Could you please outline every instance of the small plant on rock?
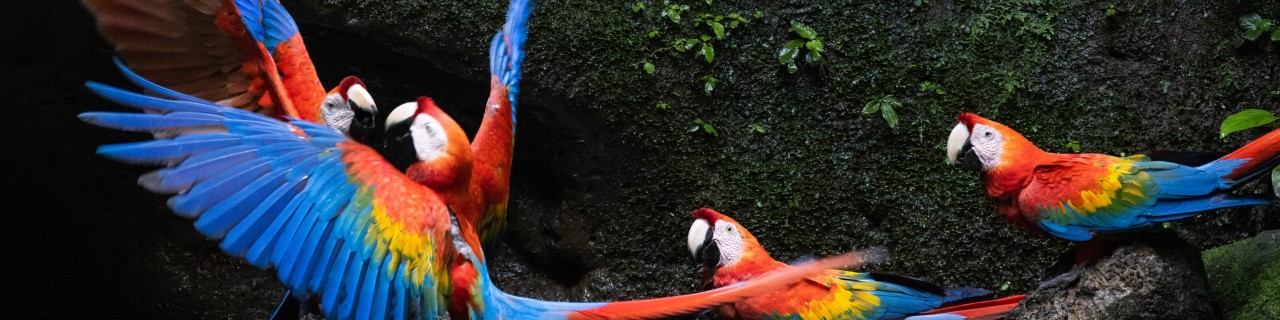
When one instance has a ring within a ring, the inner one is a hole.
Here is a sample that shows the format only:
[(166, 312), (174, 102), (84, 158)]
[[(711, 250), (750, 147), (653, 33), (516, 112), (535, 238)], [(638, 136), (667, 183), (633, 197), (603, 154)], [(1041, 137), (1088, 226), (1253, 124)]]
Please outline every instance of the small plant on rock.
[(822, 40), (814, 29), (800, 22), (792, 21), (790, 30), (801, 38), (799, 39), (794, 39), (785, 43), (779, 55), (779, 63), (787, 67), (788, 72), (793, 73), (798, 72), (798, 66), (795, 60), (803, 51), (809, 52), (805, 57), (806, 64), (818, 64), (820, 67), (822, 63), (822, 54), (825, 50)]

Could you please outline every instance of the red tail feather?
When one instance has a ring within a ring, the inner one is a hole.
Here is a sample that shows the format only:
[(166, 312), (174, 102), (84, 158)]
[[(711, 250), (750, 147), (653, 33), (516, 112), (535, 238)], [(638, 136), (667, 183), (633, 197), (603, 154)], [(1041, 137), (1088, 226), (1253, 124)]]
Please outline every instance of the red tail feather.
[(786, 286), (831, 269), (854, 266), (879, 260), (881, 253), (853, 252), (779, 270), (737, 285), (723, 287), (718, 289), (680, 296), (643, 300), (616, 302), (595, 309), (585, 310), (569, 315), (568, 319), (646, 319), (663, 318), (679, 315), (688, 314), (715, 307), (723, 304), (736, 302), (745, 298), (780, 289)]
[(1270, 132), (1223, 157), (1219, 160), (1239, 159), (1246, 158), (1250, 160), (1234, 170), (1223, 178), (1237, 180), (1251, 176), (1260, 170), (1271, 169), (1264, 165), (1275, 164), (1276, 160), (1280, 159), (1280, 128)]
[(931, 310), (920, 313), (925, 315), (936, 314), (951, 314), (965, 317), (965, 319), (981, 320), (992, 319), (999, 319), (1005, 316), (1023, 299), (1024, 295), (1017, 295), (998, 299), (971, 303)]

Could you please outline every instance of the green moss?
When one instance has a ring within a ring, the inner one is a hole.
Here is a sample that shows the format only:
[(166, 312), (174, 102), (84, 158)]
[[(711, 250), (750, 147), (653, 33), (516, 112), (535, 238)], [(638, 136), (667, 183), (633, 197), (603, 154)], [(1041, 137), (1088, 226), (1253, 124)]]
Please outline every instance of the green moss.
[(1211, 295), (1222, 309), (1227, 319), (1273, 319), (1280, 318), (1280, 232), (1268, 232), (1255, 237), (1205, 251), (1203, 255), (1211, 291)]
[[(581, 212), (594, 239), (585, 259), (597, 277), (616, 280), (616, 286), (596, 285), (594, 298), (633, 298), (694, 289), (693, 268), (682, 251), (690, 210), (711, 206), (739, 219), (781, 260), (879, 245), (893, 250), (893, 262), (873, 268), (924, 277), (944, 285), (998, 288), (1009, 282), (1009, 292), (1033, 289), (1041, 272), (1068, 243), (1028, 234), (1005, 223), (984, 199), (977, 176), (943, 164), (944, 141), (959, 112), (976, 112), (1016, 128), (1048, 151), (1063, 152), (1068, 141), (1078, 141), (1083, 152), (1134, 153), (1146, 150), (1224, 151), (1257, 136), (1245, 133), (1218, 140), (1217, 123), (1242, 103), (1268, 108), (1280, 107), (1280, 96), (1272, 95), (1280, 59), (1275, 52), (1239, 45), (1236, 18), (1247, 11), (1280, 17), (1280, 2), (1272, 0), (1245, 4), (1208, 2), (1124, 3), (1109, 17), (1106, 1), (960, 1), (930, 0), (915, 6), (910, 0), (896, 3), (769, 1), (714, 2), (714, 12), (763, 12), (719, 41), (714, 63), (654, 53), (649, 31), (672, 22), (650, 17), (659, 2), (647, 1), (647, 10), (632, 12), (634, 2), (544, 1), (532, 20), (522, 97), (528, 102), (522, 114), (590, 115), (570, 118), (606, 129), (581, 139), (601, 142), (606, 158), (624, 169), (572, 178), (586, 187), (609, 186), (564, 204), (566, 211)], [(424, 55), (446, 69), (479, 81), (485, 79), (487, 39), (502, 21), (502, 3), (478, 0), (414, 2), (415, 13), (399, 12), (392, 1), (326, 0), (321, 8), (353, 18), (355, 30), (379, 34), (394, 28), (386, 43)], [(1171, 224), (1195, 244), (1208, 248), (1241, 239), (1261, 230), (1280, 227), (1280, 211), (1271, 208), (1226, 210)], [(777, 63), (779, 49), (790, 36), (789, 21), (798, 21), (821, 31), (824, 38), (826, 69), (803, 68), (793, 75)], [(902, 103), (899, 128), (890, 129), (882, 118), (859, 113), (869, 97), (896, 96)], [(715, 124), (719, 137), (688, 131), (694, 118)], [(714, 93), (705, 97), (699, 77), (710, 74), (720, 80)], [(946, 88), (943, 94), (918, 88), (925, 81)], [(651, 75), (642, 70), (640, 60), (659, 66)], [(751, 130), (757, 124), (769, 129), (763, 134)]]

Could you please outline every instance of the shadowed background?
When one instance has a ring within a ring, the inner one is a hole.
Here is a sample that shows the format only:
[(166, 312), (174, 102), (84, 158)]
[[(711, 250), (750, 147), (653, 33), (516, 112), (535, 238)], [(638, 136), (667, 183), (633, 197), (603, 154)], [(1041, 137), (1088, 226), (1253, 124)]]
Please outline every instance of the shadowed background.
[[(1242, 41), (1237, 17), (1249, 13), (1280, 18), (1280, 4), (1272, 0), (1245, 4), (1190, 1), (1171, 4), (1117, 4), (1109, 15), (1107, 2), (1004, 1), (900, 3), (895, 5), (785, 1), (689, 1), (683, 25), (661, 16), (662, 4), (648, 0), (646, 10), (632, 11), (632, 3), (544, 0), (532, 19), (519, 116), (509, 231), (489, 248), (496, 282), (510, 292), (544, 299), (591, 300), (652, 297), (695, 291), (697, 271), (684, 246), (690, 210), (708, 205), (737, 218), (781, 261), (878, 245), (894, 250), (893, 262), (872, 268), (923, 277), (950, 286), (979, 286), (1010, 293), (1033, 289), (1042, 271), (1068, 245), (1018, 231), (993, 214), (974, 174), (942, 163), (945, 138), (958, 112), (972, 111), (1017, 129), (1048, 151), (1064, 152), (1073, 140), (1086, 152), (1127, 153), (1163, 149), (1225, 152), (1262, 133), (1256, 129), (1217, 139), (1220, 119), (1243, 108), (1280, 109), (1278, 44)], [(273, 274), (226, 256), (164, 207), (164, 199), (135, 186), (136, 177), (150, 168), (121, 165), (92, 154), (96, 145), (141, 140), (145, 136), (98, 129), (79, 122), (74, 115), (87, 110), (123, 110), (91, 95), (81, 86), (86, 80), (125, 85), (111, 63), (111, 50), (97, 34), (91, 18), (76, 1), (1, 4), (3, 84), (10, 92), (0, 129), (10, 146), (5, 188), (10, 220), (0, 224), (6, 238), (5, 299), (21, 317), (60, 318), (114, 317), (262, 319), (284, 293)], [(487, 45), (504, 18), (505, 3), (489, 1), (427, 1), (289, 0), (323, 82), (331, 85), (349, 73), (363, 77), (381, 106), (390, 107), (424, 94), (432, 96), (470, 132), (477, 128), (487, 90)], [(1226, 210), (1170, 224), (1179, 235), (1206, 249), (1280, 227), (1276, 207)], [(712, 64), (691, 53), (671, 55), (671, 40), (711, 33), (687, 21), (700, 14), (740, 13), (750, 19), (716, 42)], [(794, 75), (778, 64), (778, 50), (796, 35), (787, 30), (792, 19), (817, 30), (827, 49), (824, 68), (803, 64)], [(860, 115), (865, 103), (890, 94), (902, 103), (899, 128), (891, 130), (879, 115)], [(705, 74), (719, 79), (711, 96), (703, 94)], [(716, 136), (698, 128), (695, 119), (713, 125)], [(643, 60), (656, 65), (653, 75), (642, 71)]]

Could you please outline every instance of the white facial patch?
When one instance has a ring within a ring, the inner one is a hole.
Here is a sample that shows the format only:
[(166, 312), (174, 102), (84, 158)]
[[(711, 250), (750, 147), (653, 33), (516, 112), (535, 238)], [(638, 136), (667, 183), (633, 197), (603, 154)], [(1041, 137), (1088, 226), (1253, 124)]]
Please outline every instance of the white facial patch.
[(690, 228), (688, 236), (688, 242), (687, 242), (689, 250), (692, 256), (697, 256), (697, 249), (703, 245), (707, 231), (710, 227), (706, 221), (702, 219), (698, 219), (693, 222)]
[(947, 164), (955, 164), (959, 156), (960, 150), (969, 137), (969, 130), (963, 123), (959, 123), (952, 130), (949, 137), (946, 151), (947, 155)]
[(726, 266), (736, 264), (742, 256), (742, 252), (744, 248), (744, 241), (741, 235), (733, 224), (723, 221), (716, 221), (713, 239), (719, 248), (721, 257), (720, 259), (721, 265)]
[(441, 124), (433, 118), (425, 114), (420, 114), (415, 117), (410, 130), (415, 150), (420, 161), (430, 161), (443, 154), (448, 142), (445, 132)]
[(344, 133), (348, 133), (350, 125), (354, 117), (354, 113), (339, 94), (335, 93), (327, 96), (323, 102), (321, 110), (322, 116), (321, 120), (325, 125), (338, 130)]
[(1004, 138), (1001, 133), (992, 127), (980, 124), (975, 124), (972, 135), (969, 139), (972, 148), (978, 157), (983, 167), (983, 171), (988, 171), (993, 169), (1000, 163), (1003, 151)]
[(396, 107), (387, 117), (384, 130), (388, 130), (392, 127), (398, 124), (406, 121), (413, 116), (417, 108), (417, 102), (408, 102)]
[(355, 84), (350, 87), (347, 92), (347, 97), (355, 106), (370, 112), (376, 112), (376, 106), (373, 99), (363, 85)]

